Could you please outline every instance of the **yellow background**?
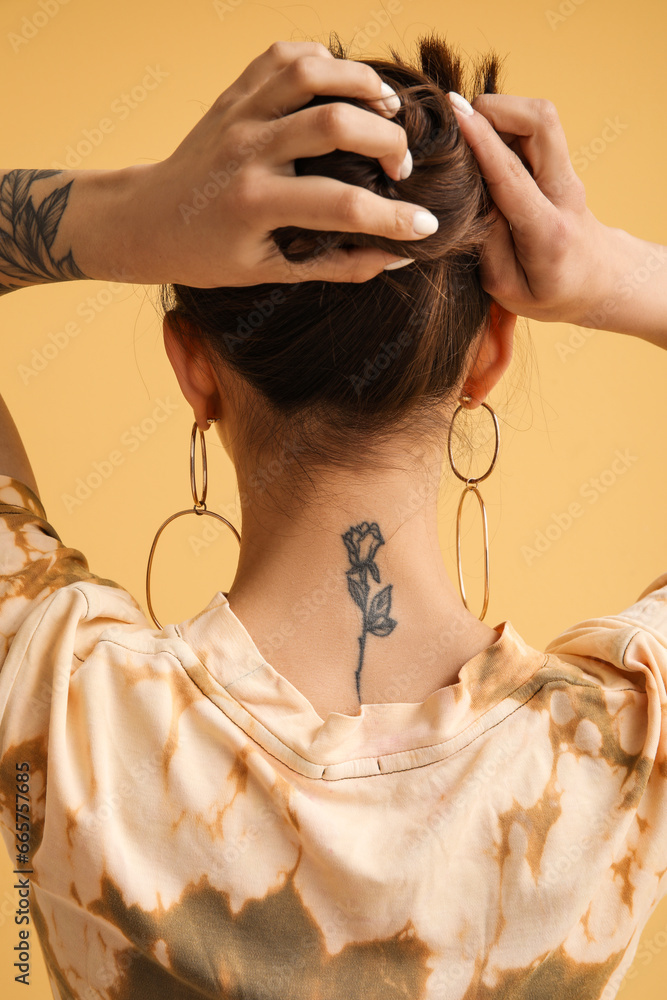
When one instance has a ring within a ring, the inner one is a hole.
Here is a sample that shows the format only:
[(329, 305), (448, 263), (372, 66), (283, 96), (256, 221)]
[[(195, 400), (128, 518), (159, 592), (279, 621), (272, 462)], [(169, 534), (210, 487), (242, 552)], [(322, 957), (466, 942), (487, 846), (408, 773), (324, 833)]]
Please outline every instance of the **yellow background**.
[[(550, 98), (558, 110), (592, 210), (606, 223), (667, 245), (664, 163), (667, 156), (664, 67), (667, 8), (657, 0), (552, 0), (470, 0), (458, 4), (435, 0), (342, 0), (289, 5), (277, 0), (173, 3), (118, 0), (112, 3), (42, 0), (53, 14), (44, 18), (39, 1), (4, 0), (0, 10), (0, 78), (3, 114), (3, 167), (49, 167), (108, 117), (114, 126), (78, 166), (107, 169), (166, 157), (249, 61), (276, 39), (326, 39), (330, 28), (358, 41), (353, 56), (379, 55), (389, 44), (409, 47), (420, 33), (434, 26), (471, 54), (492, 47), (507, 55), (504, 88), (509, 93)], [(500, 465), (483, 486), (491, 534), (491, 602), (485, 621), (493, 626), (508, 618), (531, 645), (541, 647), (568, 625), (590, 616), (617, 612), (634, 601), (645, 585), (666, 569), (664, 401), (667, 354), (633, 337), (532, 322), (506, 378), (490, 397), (502, 423)], [(125, 585), (145, 607), (145, 563), (154, 533), (168, 514), (191, 505), (187, 463), (192, 418), (166, 357), (150, 290), (126, 285), (114, 291), (104, 282), (75, 282), (29, 289), (1, 300), (2, 368), (0, 386), (24, 439), (50, 520), (66, 543), (84, 551), (94, 572)], [(187, 540), (201, 525), (183, 517), (165, 533), (155, 563), (154, 607), (162, 621), (181, 621), (206, 605), (217, 589), (227, 590), (233, 576), (237, 543), (223, 535), (196, 557)], [(625, 1000), (663, 998), (667, 963), (667, 899), (645, 927), (635, 960), (619, 994)], [(534, 558), (524, 549), (574, 501), (582, 502), (581, 487), (611, 466), (617, 448), (637, 457), (593, 503), (582, 501), (584, 513)], [(26, 996), (11, 972), (16, 897), (5, 852), (0, 861), (0, 980), (6, 1000)], [(234, 472), (221, 448), (209, 446), (209, 508), (230, 515), (237, 525)], [(119, 448), (124, 462), (78, 507), (68, 511), (63, 496)], [(464, 547), (473, 610), (481, 599), (480, 527), (471, 505)], [(454, 518), (458, 488), (442, 497), (442, 547), (455, 582)], [(132, 450), (131, 428), (149, 418), (160, 399), (178, 406)], [(80, 331), (28, 378), (24, 369), (73, 321)], [(121, 96), (140, 84), (149, 66), (168, 74), (132, 109)], [(32, 998), (47, 1000), (51, 994), (39, 955), (32, 963)], [(16, 43), (26, 19), (44, 23), (28, 42)], [(563, 345), (578, 335), (580, 345), (563, 357)], [(92, 320), (84, 318), (88, 298), (97, 312)], [(605, 129), (608, 119), (617, 124), (614, 137)]]

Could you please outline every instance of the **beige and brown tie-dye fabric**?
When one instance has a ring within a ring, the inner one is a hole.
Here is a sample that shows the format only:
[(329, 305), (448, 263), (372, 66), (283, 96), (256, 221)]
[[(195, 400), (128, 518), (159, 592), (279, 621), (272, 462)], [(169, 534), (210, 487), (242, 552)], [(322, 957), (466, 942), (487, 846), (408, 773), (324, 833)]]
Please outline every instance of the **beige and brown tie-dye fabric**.
[(437, 690), (425, 702), (364, 705), (361, 715), (319, 717), (308, 700), (266, 662), (220, 592), (191, 620), (157, 631), (134, 599), (116, 583), (92, 575), (83, 554), (62, 544), (34, 493), (15, 480), (0, 476), (0, 796), (2, 833), (11, 858), (15, 857), (15, 763), (31, 763), (31, 925), (39, 935), (56, 997), (62, 1000), (247, 1000), (554, 1000), (612, 1000), (634, 955), (643, 926), (667, 890), (667, 574), (660, 577), (621, 615), (585, 620), (557, 637), (543, 652), (528, 647), (507, 620), (498, 626), (499, 640), (463, 666), (458, 684)]

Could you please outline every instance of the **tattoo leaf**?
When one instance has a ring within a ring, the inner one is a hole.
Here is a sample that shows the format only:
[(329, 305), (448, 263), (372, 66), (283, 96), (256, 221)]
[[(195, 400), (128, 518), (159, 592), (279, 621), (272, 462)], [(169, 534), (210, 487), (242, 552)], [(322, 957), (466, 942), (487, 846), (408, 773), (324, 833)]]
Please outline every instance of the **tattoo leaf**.
[(17, 215), (21, 212), (29, 196), (30, 188), (34, 181), (50, 177), (59, 174), (60, 170), (27, 170), (15, 169), (6, 174), (0, 186), (0, 213), (13, 225)]
[(20, 252), (15, 242), (11, 240), (8, 242), (0, 239), (0, 268), (3, 273), (12, 277), (24, 279), (28, 273), (34, 274), (41, 273), (33, 267), (31, 271), (28, 270), (25, 258)]
[(11, 170), (3, 179), (0, 189), (0, 210), (5, 218), (13, 225), (16, 216), (23, 206), (31, 180), (31, 171), (26, 171), (22, 179), (22, 173), (18, 170)]
[(11, 223), (13, 222), (13, 215), (11, 205), (9, 177), (10, 179), (11, 174), (6, 174), (0, 185), (0, 212), (4, 218)]
[(37, 212), (37, 224), (47, 247), (50, 248), (53, 242), (63, 213), (67, 203), (71, 181), (69, 185), (56, 189), (42, 201)]
[(25, 274), (25, 266), (22, 265), (16, 254), (16, 245), (13, 239), (4, 232), (0, 230), (0, 270), (5, 274), (18, 278), (24, 278)]
[(36, 180), (48, 178), (57, 175), (61, 173), (61, 170), (57, 169), (38, 169), (33, 172), (33, 176), (32, 181)]
[(71, 250), (70, 252), (57, 263), (61, 274), (64, 278), (75, 279), (85, 279), (87, 276), (83, 273), (75, 262)]
[(369, 586), (359, 581), (352, 576), (348, 576), (347, 579), (349, 592), (356, 604), (365, 612)]
[(395, 627), (397, 623), (396, 621), (388, 617), (381, 617), (375, 619), (369, 626), (368, 630), (372, 635), (383, 637), (389, 635)]
[(376, 564), (371, 560), (365, 565), (367, 565), (374, 580), (379, 583), (380, 581), (380, 576), (378, 568)]
[[(59, 175), (59, 170), (17, 170), (7, 173), (0, 184), (0, 214), (11, 226), (11, 234), (0, 228), (0, 271), (8, 277), (22, 279), (38, 276), (46, 280), (80, 279), (87, 277), (76, 264), (71, 251), (59, 261), (51, 257), (50, 249), (54, 241), (66, 206), (73, 181), (53, 191), (43, 199), (36, 212), (32, 199), (31, 186), (34, 181)], [(2, 293), (12, 290), (15, 286), (4, 282)]]
[(392, 583), (377, 593), (374, 597), (371, 603), (369, 617), (372, 621), (377, 618), (385, 617), (391, 611), (391, 597)]
[(33, 273), (48, 275), (49, 257), (48, 249), (45, 244), (38, 226), (37, 216), (31, 199), (29, 198), (22, 211), (15, 220), (14, 231), (14, 238), (18, 248), (29, 262)]

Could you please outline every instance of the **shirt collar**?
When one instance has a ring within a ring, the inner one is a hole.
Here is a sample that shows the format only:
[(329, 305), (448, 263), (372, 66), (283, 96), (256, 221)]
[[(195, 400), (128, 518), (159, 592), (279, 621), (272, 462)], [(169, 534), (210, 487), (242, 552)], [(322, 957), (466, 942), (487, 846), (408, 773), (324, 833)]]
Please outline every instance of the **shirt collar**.
[[(423, 702), (364, 704), (358, 717), (332, 712), (323, 720), (307, 698), (264, 659), (243, 624), (234, 614), (224, 593), (217, 592), (206, 608), (192, 618), (180, 623), (175, 629), (205, 669), (196, 680), (207, 696), (237, 720), (247, 718), (254, 738), (266, 732), (300, 758), (323, 768), (365, 758), (409, 753), (444, 744), (442, 757), (468, 738), (476, 727), (479, 732), (516, 708), (516, 702), (497, 710), (546, 663), (547, 655), (527, 645), (507, 619), (495, 627), (500, 638), (462, 665), (457, 683), (436, 690)], [(493, 720), (479, 721), (493, 712)]]

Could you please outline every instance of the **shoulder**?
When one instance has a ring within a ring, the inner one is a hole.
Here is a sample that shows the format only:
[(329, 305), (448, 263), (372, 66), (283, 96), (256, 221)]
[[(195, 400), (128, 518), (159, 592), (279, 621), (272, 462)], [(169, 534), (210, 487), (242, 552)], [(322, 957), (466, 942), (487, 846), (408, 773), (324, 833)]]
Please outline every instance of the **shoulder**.
[(621, 610), (588, 618), (570, 626), (554, 638), (544, 651), (562, 657), (583, 657), (610, 664), (618, 670), (631, 673), (637, 670), (637, 656), (645, 658), (644, 670), (649, 669), (667, 682), (667, 573), (662, 573), (642, 590), (636, 601)]
[(12, 513), (14, 509), (27, 510), (40, 517), (46, 519), (46, 513), (41, 501), (35, 492), (25, 484), (11, 477), (4, 475), (0, 475), (0, 513)]

